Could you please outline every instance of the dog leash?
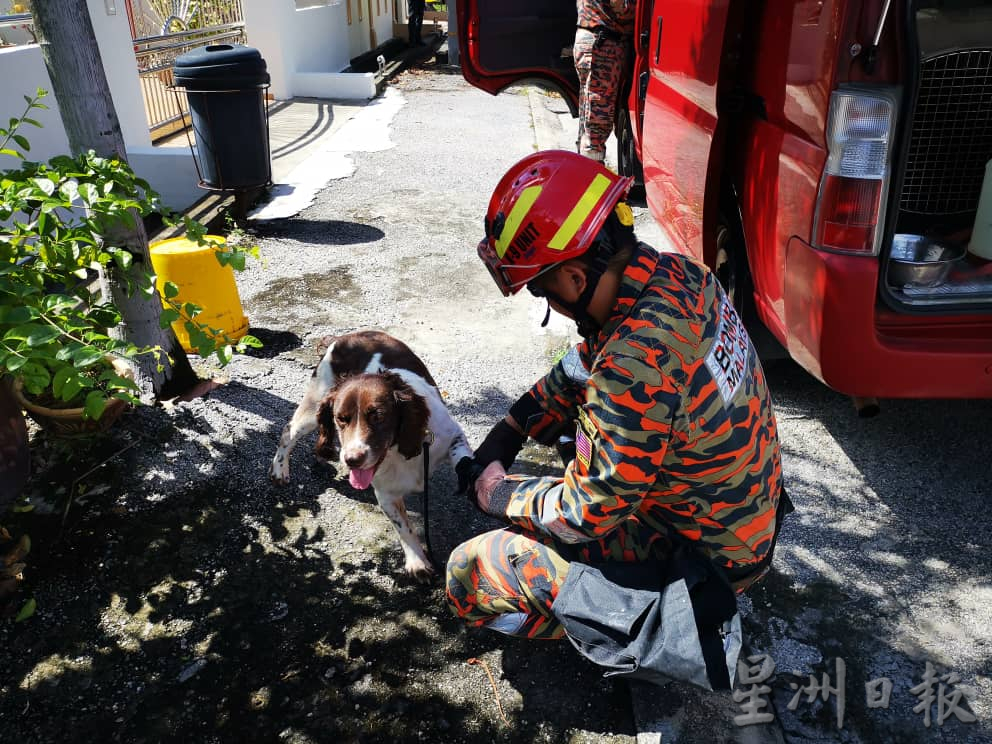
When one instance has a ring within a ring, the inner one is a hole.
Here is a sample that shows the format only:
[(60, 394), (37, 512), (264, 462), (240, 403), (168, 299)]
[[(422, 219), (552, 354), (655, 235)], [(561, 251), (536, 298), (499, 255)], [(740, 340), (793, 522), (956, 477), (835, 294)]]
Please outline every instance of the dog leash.
[(429, 476), (430, 472), (429, 463), (429, 449), (434, 440), (433, 432), (426, 430), (423, 446), (424, 482), (424, 504), (423, 513), (425, 546), (428, 557), (433, 564), (435, 562), (429, 534)]

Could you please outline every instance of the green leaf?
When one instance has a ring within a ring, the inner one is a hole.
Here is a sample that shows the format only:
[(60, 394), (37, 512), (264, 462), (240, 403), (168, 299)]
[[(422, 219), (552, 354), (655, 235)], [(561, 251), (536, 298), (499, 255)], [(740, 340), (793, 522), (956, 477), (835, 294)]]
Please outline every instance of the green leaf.
[(36, 600), (34, 598), (30, 598), (23, 605), (15, 618), (15, 622), (19, 623), (25, 621), (35, 614), (37, 606)]
[(60, 195), (68, 202), (73, 202), (79, 196), (79, 186), (77, 182), (71, 180), (62, 184), (59, 190)]
[(62, 331), (58, 328), (50, 326), (38, 326), (25, 339), (29, 347), (34, 347), (41, 346), (57, 338), (62, 335)]
[(124, 250), (118, 250), (113, 253), (114, 260), (118, 267), (124, 271), (128, 271), (132, 265), (133, 259), (132, 254)]
[(74, 373), (66, 382), (61, 393), (62, 400), (67, 402), (72, 400), (84, 387), (83, 383), (84, 379), (78, 373)]
[(48, 196), (52, 196), (55, 192), (56, 184), (48, 178), (35, 178), (30, 180), (42, 191)]
[(50, 374), (46, 368), (42, 365), (32, 361), (27, 361), (19, 371), (18, 376), (22, 381), (26, 390), (33, 395), (37, 395), (43, 392), (49, 385), (51, 378)]
[(10, 372), (15, 372), (23, 367), (28, 361), (26, 357), (17, 355), (18, 356), (10, 356), (5, 363), (6, 370)]
[(72, 362), (78, 367), (87, 367), (104, 359), (104, 354), (101, 350), (88, 347), (82, 347), (72, 354)]
[(62, 393), (67, 380), (75, 373), (71, 367), (61, 367), (54, 375), (52, 378), (52, 392), (57, 397), (62, 397)]
[(0, 155), (6, 155), (22, 159), (24, 159), (24, 155), (19, 151), (8, 148), (0, 149)]
[(51, 294), (45, 296), (42, 300), (42, 309), (47, 313), (58, 312), (67, 308), (72, 308), (79, 302), (78, 298), (67, 295), (59, 294)]
[(95, 390), (87, 394), (84, 406), (84, 417), (89, 419), (98, 420), (102, 415), (107, 403), (105, 396), (102, 392)]
[(164, 329), (169, 327), (174, 322), (182, 318), (179, 312), (172, 308), (163, 308), (160, 317), (159, 323), (160, 327)]
[(15, 513), (26, 513), (30, 512), (34, 510), (34, 505), (25, 503), (26, 504), (19, 504), (11, 507), (11, 511)]
[(165, 297), (170, 299), (177, 297), (180, 291), (179, 287), (174, 282), (168, 281), (163, 285), (163, 293)]
[(247, 334), (239, 340), (239, 344), (245, 347), (258, 348), (262, 348), (263, 344), (260, 340), (249, 334)]
[(26, 341), (33, 332), (42, 327), (40, 325), (33, 323), (27, 323), (16, 327), (8, 331), (4, 335), (4, 340), (15, 340)]
[(92, 206), (99, 198), (99, 192), (96, 186), (91, 183), (85, 183), (78, 187), (85, 204)]
[(43, 125), (35, 119), (27, 117), (23, 117), (21, 121), (28, 124), (39, 128), (43, 128)]
[(183, 304), (183, 311), (189, 318), (194, 318), (202, 312), (202, 307), (199, 306), (191, 302), (187, 302)]
[(37, 312), (34, 308), (22, 305), (12, 307), (8, 307), (0, 306), (0, 322), (8, 325), (21, 324), (25, 323), (37, 317)]

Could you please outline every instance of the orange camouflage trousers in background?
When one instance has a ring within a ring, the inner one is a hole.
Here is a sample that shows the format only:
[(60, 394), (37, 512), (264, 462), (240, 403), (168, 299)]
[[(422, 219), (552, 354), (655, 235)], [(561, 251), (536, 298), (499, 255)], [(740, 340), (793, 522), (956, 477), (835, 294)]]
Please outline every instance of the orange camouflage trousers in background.
[(605, 538), (575, 545), (566, 545), (549, 536), (535, 534), (517, 527), (510, 527), (481, 534), (458, 546), (449, 557), (446, 576), (448, 603), (455, 615), (474, 627), (483, 627), (510, 635), (535, 639), (558, 639), (564, 635), (563, 627), (552, 614), (551, 607), (567, 575), (571, 561), (593, 564), (613, 561), (630, 562), (667, 558), (672, 547), (667, 537), (644, 525), (637, 518), (630, 518)]
[(601, 161), (605, 160), (605, 143), (613, 129), (618, 95), (627, 54), (627, 42), (611, 39), (602, 39), (597, 43), (597, 33), (579, 27), (576, 32), (573, 48), (573, 55), (579, 82), (579, 127), (578, 154)]

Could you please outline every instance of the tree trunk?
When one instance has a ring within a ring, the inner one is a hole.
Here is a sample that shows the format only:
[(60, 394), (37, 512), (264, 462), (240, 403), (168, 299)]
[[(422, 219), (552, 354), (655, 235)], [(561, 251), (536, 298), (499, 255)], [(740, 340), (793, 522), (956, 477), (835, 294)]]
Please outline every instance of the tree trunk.
[[(100, 156), (117, 158), (126, 162), (125, 145), (95, 36), (86, 0), (33, 0), (32, 9), (41, 48), (72, 152), (78, 154), (92, 149)], [(196, 382), (196, 376), (171, 328), (160, 329), (161, 304), (157, 298), (149, 299), (137, 291), (129, 297), (125, 289), (125, 278), (117, 268), (109, 268), (105, 285), (124, 319), (116, 333), (138, 347), (160, 347), (172, 359), (161, 359), (163, 370), (157, 371), (158, 360), (144, 354), (137, 360), (136, 379), (145, 399), (166, 390), (176, 392), (187, 389)], [(104, 237), (108, 244), (128, 250), (134, 257), (132, 272), (152, 272), (147, 236), (140, 216), (135, 213), (134, 226), (125, 226)]]

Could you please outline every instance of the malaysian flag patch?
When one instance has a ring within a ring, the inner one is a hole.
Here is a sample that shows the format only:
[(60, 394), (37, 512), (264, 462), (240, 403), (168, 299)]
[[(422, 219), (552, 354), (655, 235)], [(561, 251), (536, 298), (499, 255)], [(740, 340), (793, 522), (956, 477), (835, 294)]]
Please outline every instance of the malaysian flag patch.
[(576, 438), (575, 442), (576, 450), (576, 458), (587, 470), (590, 464), (592, 455), (592, 443), (587, 431), (592, 430), (592, 426), (584, 410), (580, 410), (576, 430)]
[(579, 429), (576, 435), (576, 459), (580, 462), (588, 469), (591, 457), (591, 443), (589, 439), (583, 431)]

